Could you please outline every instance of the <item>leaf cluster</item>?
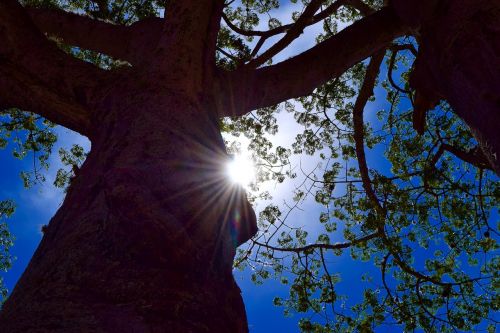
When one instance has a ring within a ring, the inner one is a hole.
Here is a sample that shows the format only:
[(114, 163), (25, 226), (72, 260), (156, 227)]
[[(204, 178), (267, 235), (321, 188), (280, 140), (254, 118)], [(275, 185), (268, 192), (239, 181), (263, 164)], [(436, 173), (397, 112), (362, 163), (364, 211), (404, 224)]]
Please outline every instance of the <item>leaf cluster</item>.
[[(15, 211), (15, 207), (14, 203), (10, 200), (2, 200), (0, 203), (0, 270), (5, 271), (11, 268), (14, 259), (9, 252), (10, 248), (13, 246), (14, 238), (9, 231), (6, 219), (10, 217)], [(2, 277), (0, 277), (0, 306), (5, 300), (7, 296), (8, 290), (5, 288)]]

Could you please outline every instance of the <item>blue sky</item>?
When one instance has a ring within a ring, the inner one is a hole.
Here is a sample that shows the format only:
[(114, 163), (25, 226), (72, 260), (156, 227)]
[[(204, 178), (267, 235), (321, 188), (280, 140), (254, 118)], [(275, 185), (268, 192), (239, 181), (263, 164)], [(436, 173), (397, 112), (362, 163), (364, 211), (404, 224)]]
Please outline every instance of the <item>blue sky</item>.
[(62, 190), (52, 185), (57, 169), (61, 167), (57, 150), (62, 147), (68, 149), (74, 144), (79, 144), (88, 149), (90, 145), (87, 139), (62, 127), (54, 129), (60, 138), (54, 147), (50, 160), (50, 169), (45, 174), (47, 183), (35, 185), (32, 189), (25, 189), (19, 175), (20, 171), (32, 171), (32, 160), (30, 154), (22, 160), (13, 158), (11, 153), (12, 143), (5, 149), (0, 151), (0, 172), (2, 176), (0, 187), (0, 200), (11, 199), (15, 201), (17, 208), (15, 214), (7, 220), (11, 233), (16, 237), (11, 253), (16, 259), (11, 269), (6, 273), (2, 273), (7, 288), (11, 290), (24, 270), (42, 237), (41, 227), (47, 224), (62, 202), (64, 195)]
[[(60, 139), (53, 151), (50, 169), (47, 173), (47, 182), (27, 190), (23, 188), (19, 174), (20, 170), (29, 170), (32, 166), (29, 157), (22, 161), (12, 158), (10, 148), (0, 151), (0, 173), (2, 177), (0, 185), (0, 199), (13, 199), (17, 204), (16, 214), (8, 220), (9, 227), (16, 240), (11, 252), (17, 258), (11, 270), (6, 273), (1, 273), (8, 289), (12, 290), (16, 282), (29, 261), (42, 236), (41, 227), (47, 223), (60, 205), (64, 197), (62, 190), (54, 188), (51, 184), (56, 171), (60, 166), (57, 151), (59, 147), (70, 148), (73, 143), (79, 143), (88, 149), (90, 146), (87, 140), (65, 129), (57, 128)], [(250, 280), (251, 271), (248, 269), (242, 272), (235, 271), (235, 277), (241, 289), (246, 306), (250, 332), (256, 333), (277, 332), (298, 332), (297, 321), (301, 318), (301, 314), (292, 313), (290, 317), (283, 317), (283, 308), (274, 306), (272, 301), (275, 296), (287, 297), (288, 287), (273, 279), (268, 280), (261, 286), (254, 285)], [(361, 282), (361, 274), (370, 272), (377, 276), (381, 274), (370, 261), (365, 263), (351, 261), (348, 253), (331, 259), (331, 270), (342, 272), (342, 279), (337, 286), (339, 293), (348, 293), (353, 301), (361, 297), (363, 289), (369, 285)], [(306, 29), (304, 35), (274, 59), (276, 63), (301, 52), (315, 44), (314, 37), (321, 29), (320, 24)], [(301, 209), (295, 211), (290, 221), (295, 225), (306, 225), (311, 221), (316, 221), (322, 209), (309, 200), (301, 204)], [(278, 117), (280, 128), (279, 136), (273, 140), (275, 144), (288, 142), (301, 130), (289, 115), (282, 112)], [(288, 183), (278, 187), (269, 187), (275, 196), (274, 200), (280, 204), (285, 200), (290, 200), (292, 184)], [(380, 150), (369, 153), (368, 158), (371, 165), (387, 167), (380, 155)], [(289, 20), (293, 7), (285, 5), (277, 15), (285, 24)], [(304, 168), (313, 169), (316, 162), (315, 158), (301, 159)], [(373, 119), (374, 111), (379, 105), (373, 103), (367, 108), (366, 119)], [(389, 326), (379, 328), (377, 332), (401, 332), (400, 328)], [(385, 91), (376, 90), (376, 96), (385, 101)], [(263, 207), (263, 203), (257, 203), (257, 211)], [(270, 38), (269, 43), (274, 41)]]
[[(79, 143), (88, 149), (90, 145), (86, 139), (68, 130), (61, 128), (56, 128), (60, 139), (53, 150), (50, 168), (46, 175), (47, 182), (41, 185), (37, 185), (30, 189), (24, 189), (19, 174), (20, 170), (28, 170), (32, 167), (30, 157), (20, 160), (12, 158), (10, 146), (4, 150), (0, 150), (0, 171), (2, 175), (0, 186), (0, 199), (13, 199), (17, 206), (16, 212), (8, 221), (9, 229), (15, 237), (15, 244), (11, 250), (11, 254), (16, 257), (12, 268), (6, 273), (1, 273), (7, 288), (11, 291), (28, 263), (42, 236), (41, 227), (49, 222), (64, 198), (63, 191), (51, 185), (57, 170), (61, 166), (57, 152), (60, 146), (69, 149), (73, 143)], [(269, 280), (261, 286), (254, 285), (250, 280), (249, 276), (251, 272), (247, 270), (243, 272), (235, 271), (235, 277), (242, 291), (247, 310), (250, 332), (256, 333), (273, 332), (298, 332), (297, 323), (301, 316), (293, 313), (290, 317), (283, 317), (283, 308), (273, 306), (273, 298), (277, 296), (286, 297), (289, 288), (274, 280)], [(304, 35), (289, 46), (286, 50), (275, 57), (275, 62), (282, 61), (316, 44), (313, 37), (322, 29), (317, 25), (307, 28)], [(280, 133), (278, 137), (273, 140), (276, 144), (284, 144), (292, 138), (302, 129), (294, 123), (292, 116), (283, 113), (279, 115)], [(308, 220), (316, 220), (319, 213), (318, 208), (310, 202), (302, 204), (302, 211), (296, 211), (292, 218), (295, 224), (302, 225), (307, 224)], [(358, 266), (349, 265), (348, 260), (339, 260), (347, 274), (347, 282), (354, 278), (359, 282), (359, 275), (365, 270)], [(285, 200), (290, 190), (291, 184), (272, 189), (278, 201)], [(286, 6), (280, 10), (277, 16), (284, 23), (289, 21), (293, 7)], [(315, 161), (304, 159), (304, 167), (314, 167)], [(352, 285), (348, 282), (345, 288), (352, 289)], [(269, 40), (267, 45), (271, 44), (276, 38)]]

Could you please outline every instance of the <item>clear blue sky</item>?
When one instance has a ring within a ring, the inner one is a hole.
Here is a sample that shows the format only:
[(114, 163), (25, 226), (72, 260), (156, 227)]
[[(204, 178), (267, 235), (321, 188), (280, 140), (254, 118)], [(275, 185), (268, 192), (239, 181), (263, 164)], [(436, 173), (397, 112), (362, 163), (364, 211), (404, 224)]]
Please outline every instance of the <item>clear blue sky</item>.
[[(63, 128), (57, 128), (60, 139), (56, 146), (51, 161), (51, 167), (47, 173), (47, 182), (30, 189), (24, 189), (19, 175), (19, 171), (32, 169), (32, 160), (28, 157), (23, 160), (19, 160), (12, 158), (10, 146), (5, 150), (0, 150), (0, 172), (2, 176), (0, 191), (0, 199), (12, 198), (17, 204), (16, 213), (8, 221), (9, 228), (16, 239), (11, 253), (17, 258), (14, 262), (12, 269), (5, 273), (1, 273), (8, 289), (12, 289), (28, 263), (42, 236), (41, 227), (48, 222), (59, 206), (64, 197), (62, 190), (51, 186), (56, 171), (60, 166), (57, 155), (57, 151), (59, 147), (69, 148), (74, 142), (89, 147), (89, 143), (83, 138)], [(250, 331), (254, 333), (277, 332), (298, 332), (297, 323), (302, 314), (293, 314), (288, 317), (283, 317), (283, 308), (274, 306), (273, 301), (274, 297), (279, 296), (285, 298), (288, 294), (288, 287), (273, 279), (267, 280), (262, 286), (257, 286), (249, 280), (251, 272), (247, 269), (243, 272), (235, 271), (235, 277), (241, 289), (246, 306)], [(377, 271), (371, 262), (366, 263), (352, 262), (348, 254), (334, 259), (333, 269), (342, 271), (342, 280), (337, 286), (339, 293), (349, 293), (353, 301), (361, 296), (364, 287), (360, 278), (363, 273), (370, 271), (377, 275)], [(301, 224), (306, 224), (310, 221), (316, 221), (320, 210), (315, 204), (309, 201), (302, 205), (302, 210), (298, 210), (291, 218), (292, 223)], [(290, 199), (290, 186), (285, 185), (284, 189), (280, 190), (275, 199), (279, 200)], [(282, 118), (283, 126), (287, 128), (286, 133), (291, 135), (295, 125), (289, 120)], [(393, 328), (382, 328), (378, 332), (395, 332)]]
[[(0, 199), (13, 199), (17, 205), (16, 213), (8, 221), (9, 228), (16, 239), (11, 253), (17, 258), (14, 262), (12, 269), (5, 273), (1, 273), (8, 289), (12, 290), (15, 284), (27, 265), (42, 236), (41, 227), (48, 222), (59, 206), (64, 197), (62, 190), (54, 188), (51, 184), (56, 171), (60, 166), (57, 154), (58, 147), (70, 148), (73, 143), (80, 143), (88, 148), (89, 144), (85, 139), (65, 129), (57, 128), (60, 139), (53, 151), (51, 167), (47, 174), (47, 182), (43, 185), (28, 189), (24, 189), (18, 173), (22, 170), (32, 170), (32, 160), (29, 156), (22, 161), (12, 158), (10, 146), (5, 150), (0, 150), (0, 173), (2, 177), (0, 191)], [(302, 315), (293, 313), (291, 317), (283, 317), (283, 308), (273, 306), (273, 298), (277, 296), (286, 297), (288, 293), (288, 287), (284, 286), (277, 281), (271, 279), (261, 286), (255, 286), (250, 280), (250, 270), (242, 272), (236, 271), (235, 276), (243, 295), (246, 306), (250, 331), (254, 333), (277, 332), (298, 332), (297, 323)], [(360, 283), (352, 284), (351, 281), (360, 281), (360, 277), (366, 270), (373, 269), (373, 264), (369, 263), (365, 265), (353, 264), (346, 258), (337, 258), (339, 267), (344, 273), (344, 281), (339, 284), (340, 291), (344, 288), (354, 295), (360, 295), (363, 287)], [(311, 46), (315, 43), (313, 38), (302, 38), (296, 42), (278, 57), (277, 61), (285, 59)], [(293, 137), (300, 128), (296, 127), (291, 117), (281, 119), (280, 132), (288, 135), (280, 136), (279, 140), (284, 142)], [(306, 204), (303, 211), (297, 211), (293, 219), (300, 224), (299, 220), (316, 219), (319, 211), (315, 205)], [(317, 26), (306, 30), (311, 36), (320, 28)], [(282, 13), (283, 19), (290, 14), (289, 10)], [(279, 196), (277, 200), (285, 199), (287, 195)], [(316, 162), (306, 160), (305, 165)], [(287, 192), (286, 187), (283, 191)]]
[[(16, 214), (8, 221), (9, 228), (16, 238), (14, 246), (11, 251), (16, 258), (12, 269), (6, 273), (1, 273), (9, 290), (13, 288), (29, 261), (41, 238), (41, 226), (48, 222), (62, 201), (64, 196), (60, 189), (56, 189), (51, 185), (55, 172), (60, 165), (58, 161), (57, 150), (60, 146), (68, 148), (74, 143), (80, 143), (88, 148), (90, 144), (86, 140), (64, 129), (59, 128), (58, 132), (61, 138), (54, 150), (51, 168), (47, 174), (48, 181), (45, 185), (37, 186), (28, 190), (24, 189), (19, 174), (20, 170), (30, 170), (33, 161), (28, 157), (22, 161), (12, 158), (10, 148), (0, 151), (0, 173), (2, 177), (0, 184), (0, 199), (13, 199), (17, 204)], [(250, 270), (242, 272), (236, 271), (235, 276), (242, 291), (246, 306), (250, 332), (255, 333), (278, 332), (298, 332), (297, 322), (302, 315), (292, 313), (291, 317), (283, 317), (283, 308), (273, 306), (273, 298), (277, 296), (286, 297), (288, 293), (288, 287), (281, 284), (277, 281), (270, 279), (261, 286), (255, 286), (250, 280)], [(345, 293), (350, 295), (352, 301), (359, 300), (367, 283), (361, 282), (361, 274), (371, 272), (377, 278), (380, 274), (379, 270), (375, 268), (372, 262), (362, 263), (358, 261), (352, 262), (347, 252), (344, 256), (333, 258), (332, 268), (335, 272), (342, 271), (342, 280), (336, 287), (340, 294)], [(305, 35), (274, 60), (279, 61), (298, 53), (314, 44), (314, 36), (320, 30), (319, 25), (306, 29)], [(307, 201), (303, 206), (303, 211), (298, 211), (291, 218), (292, 223), (300, 225), (310, 220), (316, 220), (321, 209)], [(295, 129), (293, 120), (280, 118), (282, 133), (287, 133), (288, 137), (293, 137)], [(380, 150), (369, 153), (370, 163), (387, 167), (377, 156), (380, 156)], [(402, 332), (400, 328), (389, 326), (379, 328), (377, 332)], [(291, 12), (290, 8), (285, 6), (280, 13), (284, 23)], [(283, 193), (290, 192), (286, 187), (277, 196), (276, 200), (284, 199)], [(377, 90), (376, 94), (385, 101), (385, 93)], [(313, 161), (305, 161), (305, 165), (313, 165)], [(286, 142), (287, 136), (283, 136), (278, 139)]]

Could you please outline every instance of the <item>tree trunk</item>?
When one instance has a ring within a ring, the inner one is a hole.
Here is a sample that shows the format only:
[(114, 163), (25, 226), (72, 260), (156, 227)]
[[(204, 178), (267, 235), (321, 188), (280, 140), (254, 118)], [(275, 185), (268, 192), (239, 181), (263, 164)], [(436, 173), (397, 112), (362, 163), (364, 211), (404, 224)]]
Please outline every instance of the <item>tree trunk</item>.
[(493, 169), (500, 175), (500, 49), (500, 0), (425, 0), (395, 0), (394, 5), (401, 18), (410, 25), (416, 26), (420, 25), (419, 39), (419, 52), (412, 76), (411, 85), (432, 104), (440, 99), (446, 99), (461, 118), (469, 125)]
[(196, 98), (181, 92), (164, 92), (159, 87), (141, 86), (140, 82), (131, 87), (125, 82), (109, 91), (96, 107), (91, 153), (72, 182), (62, 206), (51, 221), (34, 256), (0, 314), (0, 327), (6, 332), (247, 332), (247, 323), (240, 291), (232, 276), (232, 264), (236, 247), (256, 232), (255, 215), (242, 190), (228, 183), (222, 169), (227, 158), (215, 111), (203, 98)]

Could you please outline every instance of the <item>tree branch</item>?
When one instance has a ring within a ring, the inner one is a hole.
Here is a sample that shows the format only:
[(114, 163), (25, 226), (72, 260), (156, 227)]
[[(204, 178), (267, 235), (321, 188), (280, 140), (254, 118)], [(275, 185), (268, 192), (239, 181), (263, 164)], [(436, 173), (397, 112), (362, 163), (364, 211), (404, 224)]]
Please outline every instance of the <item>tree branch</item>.
[(393, 72), (395, 64), (396, 57), (400, 49), (396, 47), (395, 47), (390, 51), (392, 51), (388, 67), (388, 73), (387, 75), (390, 83), (392, 87), (401, 93), (406, 94), (411, 94), (411, 90), (406, 90), (398, 86), (395, 82), (393, 78)]
[[(313, 16), (309, 22), (306, 22), (306, 26), (312, 25), (319, 22), (332, 14), (342, 6), (350, 6), (356, 9), (358, 9), (363, 16), (366, 16), (373, 13), (375, 11), (373, 9), (359, 0), (338, 0), (317, 14)], [(258, 36), (266, 38), (266, 39), (272, 36), (286, 32), (296, 24), (296, 22), (284, 25), (268, 30), (264, 31), (252, 30), (245, 30), (240, 28), (231, 22), (231, 21), (223, 12), (222, 17), (227, 26), (232, 30), (237, 33), (244, 36)]]
[(364, 148), (364, 124), (363, 115), (364, 109), (368, 100), (373, 93), (375, 82), (379, 72), (379, 68), (384, 58), (385, 50), (382, 50), (373, 56), (368, 65), (363, 83), (354, 105), (353, 114), (354, 137), (356, 154), (359, 166), (363, 187), (368, 197), (374, 206), (381, 218), (385, 218), (385, 210), (380, 203), (373, 189), (368, 170)]
[(341, 6), (348, 6), (357, 9), (364, 16), (371, 15), (374, 11), (371, 7), (358, 0), (337, 0), (319, 13), (311, 17), (314, 12), (318, 10), (321, 5), (321, 1), (315, 1), (310, 3), (296, 22), (288, 24), (265, 31), (250, 31), (242, 29), (233, 24), (224, 13), (222, 17), (229, 28), (238, 33), (245, 36), (260, 36), (260, 38), (252, 51), (251, 55), (252, 59), (258, 52), (268, 38), (281, 33), (287, 33), (284, 37), (276, 43), (259, 57), (249, 62), (246, 66), (256, 68), (263, 64), (281, 51), (286, 47), (294, 40), (301, 35), (306, 27), (313, 25), (323, 20), (337, 11)]
[[(354, 137), (356, 149), (356, 154), (358, 161), (363, 187), (369, 199), (372, 203), (381, 221), (384, 221), (386, 217), (386, 209), (382, 206), (373, 189), (368, 170), (364, 148), (364, 129), (363, 112), (369, 97), (373, 94), (373, 90), (378, 73), (386, 51), (380, 51), (372, 57), (366, 71), (365, 78), (355, 103), (353, 112), (354, 132)], [(398, 253), (394, 251), (393, 246), (386, 234), (384, 223), (377, 224), (377, 231), (381, 236), (381, 238), (387, 249), (401, 269), (407, 273), (423, 280), (432, 282), (441, 285), (446, 285), (439, 280), (424, 275), (414, 270), (401, 259)]]
[(309, 94), (316, 88), (329, 80), (339, 76), (355, 64), (387, 46), (393, 39), (406, 33), (408, 28), (400, 21), (391, 8), (384, 8), (376, 13), (354, 23), (334, 36), (299, 55), (278, 64), (258, 69), (250, 69), (244, 68), (231, 72), (221, 72), (219, 78), (216, 89), (223, 93), (219, 101), (219, 112), (221, 116), (241, 116), (254, 109), (274, 105), (291, 98), (295, 98)]
[[(59, 123), (83, 134), (88, 134), (91, 114), (88, 109), (90, 97), (99, 83), (105, 76), (105, 72), (92, 65), (71, 57), (60, 50), (40, 33), (23, 8), (14, 0), (0, 1), (0, 38), (2, 42), (0, 46), (0, 70), (2, 74), (1, 83), (0, 102), (1, 106), (17, 107), (32, 111)], [(11, 91), (3, 87), (11, 88), (18, 93), (15, 97)], [(53, 111), (47, 110), (53, 107)]]
[(492, 166), (484, 153), (478, 146), (473, 149), (468, 151), (464, 151), (460, 149), (453, 146), (447, 144), (443, 144), (443, 148), (447, 151), (451, 153), (460, 159), (477, 167), (483, 169), (494, 170)]
[(72, 130), (88, 136), (91, 124), (87, 110), (71, 98), (67, 96), (63, 96), (50, 88), (31, 74), (26, 72), (12, 64), (8, 64), (4, 61), (0, 61), (0, 109), (17, 108), (34, 112), (44, 117), (53, 122), (61, 125)]
[[(163, 24), (163, 20), (159, 18), (149, 18), (135, 23), (130, 26), (123, 26), (113, 24), (57, 9), (28, 8), (27, 11), (35, 24), (41, 31), (62, 39), (66, 44), (106, 54), (116, 59), (126, 60), (135, 65), (141, 64), (151, 54), (159, 40)], [(99, 4), (101, 7), (102, 0)]]
[(272, 250), (284, 252), (293, 252), (298, 253), (310, 250), (319, 249), (331, 250), (348, 248), (353, 245), (369, 241), (376, 238), (381, 235), (377, 232), (376, 232), (354, 240), (350, 242), (331, 244), (312, 244), (301, 247), (291, 248), (284, 248), (272, 246), (255, 240), (252, 241), (258, 245), (268, 248)]
[[(381, 205), (373, 189), (369, 175), (364, 149), (364, 143), (363, 134), (364, 130), (363, 111), (369, 98), (373, 93), (373, 89), (376, 78), (379, 72), (379, 68), (383, 60), (385, 52), (381, 51), (373, 56), (367, 68), (365, 78), (355, 103), (353, 112), (354, 132), (354, 138), (356, 147), (356, 151), (361, 177), (363, 181), (363, 187), (368, 197), (374, 206), (381, 219), (385, 219), (386, 212), (385, 208)], [(437, 285), (444, 286), (454, 285), (460, 283), (449, 283), (443, 282), (439, 279), (425, 275), (415, 270), (400, 258), (399, 254), (394, 250), (392, 245), (385, 232), (383, 223), (377, 227), (377, 233), (381, 235), (381, 238), (390, 254), (394, 257), (394, 260), (403, 271), (415, 277), (419, 280), (431, 282)], [(454, 151), (461, 156), (463, 152), (458, 150), (453, 147), (443, 144), (440, 148), (436, 156), (441, 156), (443, 150)], [(385, 272), (388, 255), (384, 258), (383, 269), (384, 276)]]
[[(273, 45), (261, 55), (255, 59), (249, 62), (246, 66), (253, 68), (258, 67), (263, 64), (277, 54), (303, 33), (304, 28), (312, 23), (316, 11), (321, 7), (323, 0), (312, 0), (307, 6), (302, 14), (295, 23), (290, 26), (286, 31), (286, 35)], [(332, 12), (336, 11), (343, 3), (343, 0), (338, 0), (332, 6)]]
[(439, 147), (437, 152), (433, 158), (431, 162), (431, 166), (434, 166), (445, 151), (449, 152), (461, 160), (475, 166), (476, 167), (482, 169), (494, 170), (492, 166), (482, 150), (478, 146), (468, 151), (463, 150), (448, 144), (442, 143)]

